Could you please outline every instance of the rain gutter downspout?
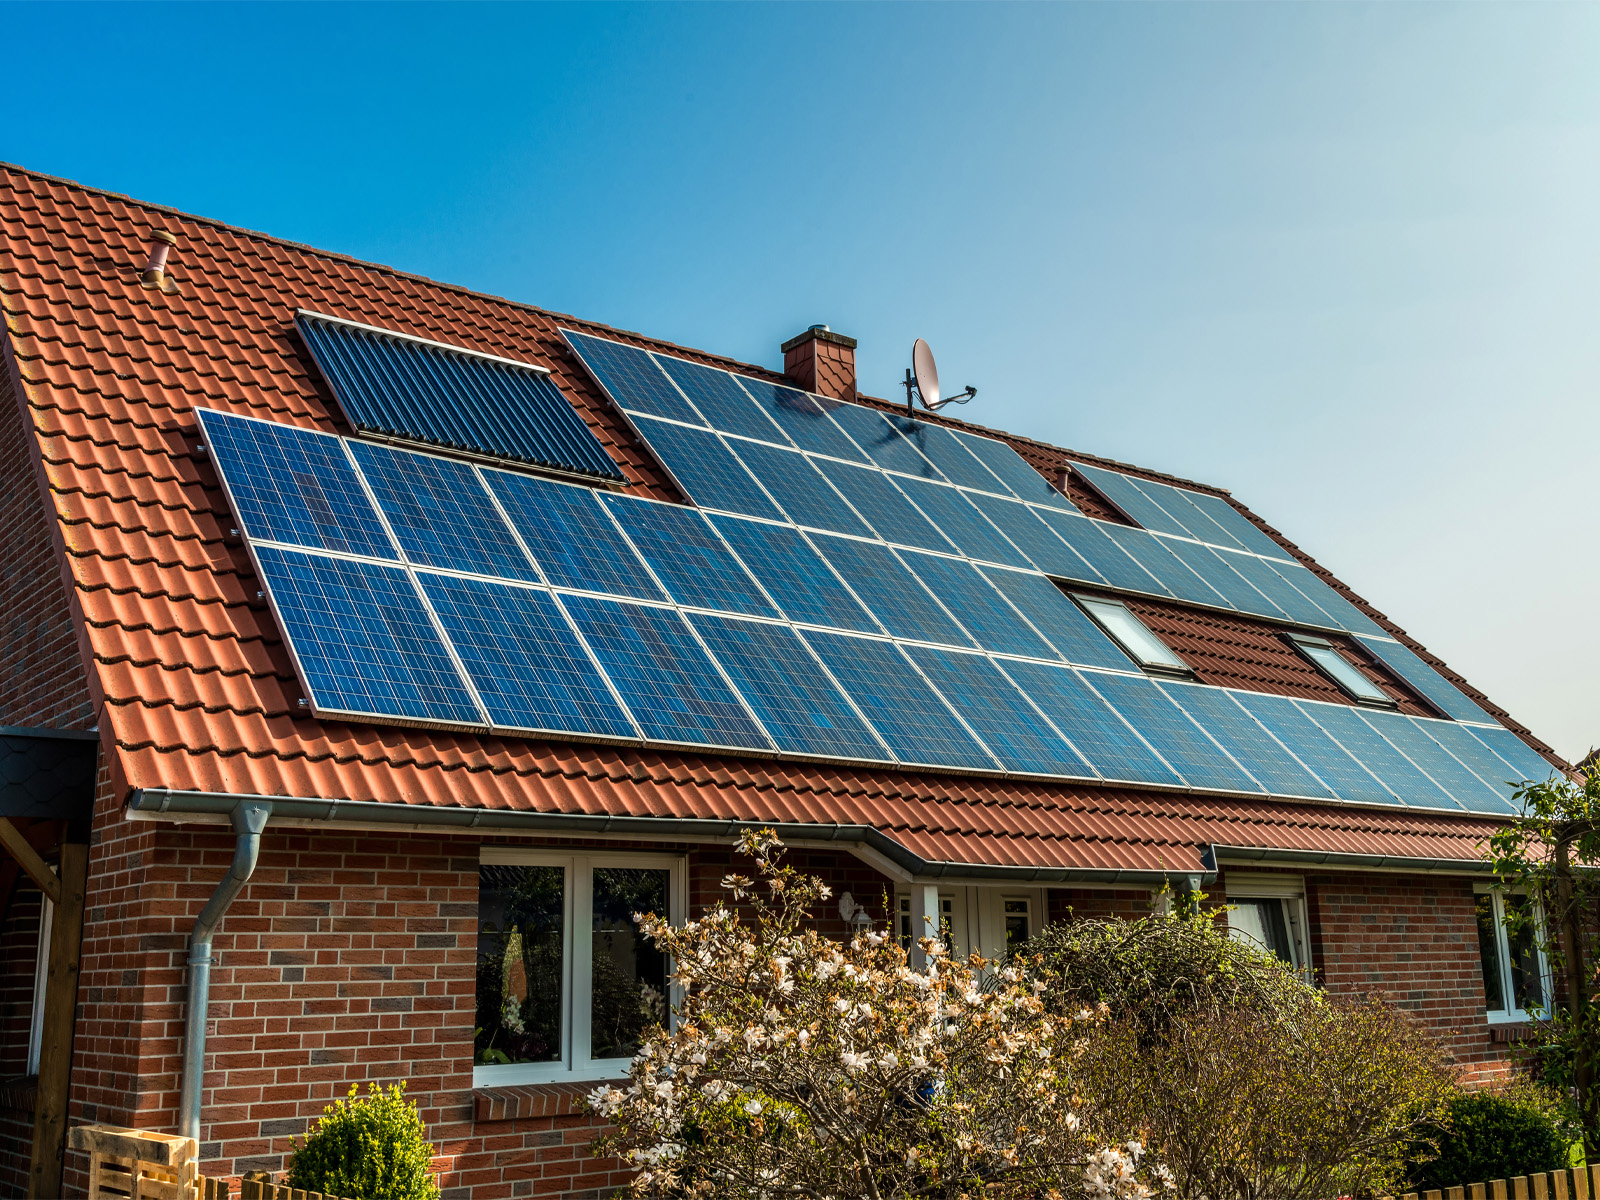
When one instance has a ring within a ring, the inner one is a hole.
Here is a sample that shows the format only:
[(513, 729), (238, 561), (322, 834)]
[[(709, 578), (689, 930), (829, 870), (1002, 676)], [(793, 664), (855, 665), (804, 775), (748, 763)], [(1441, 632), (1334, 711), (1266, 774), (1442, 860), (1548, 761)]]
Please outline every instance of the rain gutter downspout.
[(181, 1081), (179, 1135), (200, 1141), (201, 1107), (213, 934), (228, 909), (251, 876), (257, 864), (262, 833), (274, 808), (270, 801), (253, 799), (241, 801), (232, 809), (231, 822), (237, 837), (233, 861), (195, 922), (190, 938), (188, 959), (189, 977)]

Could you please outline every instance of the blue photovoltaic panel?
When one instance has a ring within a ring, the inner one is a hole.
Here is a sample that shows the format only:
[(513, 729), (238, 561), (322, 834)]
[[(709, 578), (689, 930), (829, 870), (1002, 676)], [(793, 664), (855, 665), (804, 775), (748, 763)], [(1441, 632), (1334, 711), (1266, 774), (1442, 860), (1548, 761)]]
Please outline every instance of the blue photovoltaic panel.
[(806, 540), (794, 527), (725, 516), (712, 516), (712, 523), (792, 621), (876, 634), (884, 632)]
[(945, 428), (937, 425), (894, 414), (883, 414), (886, 419), (932, 463), (946, 479), (953, 483), (991, 493), (1006, 494), (1009, 490)]
[(297, 324), (341, 407), (355, 430), (477, 452), (612, 480), (625, 478), (606, 450), (545, 372), (511, 361), (301, 312)]
[(256, 557), (316, 711), (381, 716), (405, 720), (482, 725), (482, 719), (404, 568), (256, 546)]
[(995, 568), (981, 568), (982, 572), (1068, 661), (1081, 665), (1097, 666), (1115, 670), (1129, 670), (1134, 667), (1129, 659), (1094, 622), (1051, 581), (1039, 575)]
[(908, 639), (963, 646), (975, 645), (968, 636), (889, 549), (879, 544), (823, 535), (812, 535), (813, 543), (870, 611), (891, 634)]
[(692, 362), (658, 354), (651, 356), (689, 398), (711, 426), (720, 430), (766, 441), (782, 443), (786, 440), (777, 427), (766, 418), (750, 397), (727, 372)]
[(1068, 511), (1077, 511), (1071, 501), (1059, 492), (1009, 445), (997, 440), (952, 429), (951, 434), (981, 460), (1016, 495), (1025, 500)]
[(1251, 611), (1272, 615), (1274, 610), (1283, 612), (1294, 623), (1326, 628), (1338, 627), (1338, 623), (1317, 605), (1275, 571), (1272, 564), (1263, 559), (1244, 554), (1223, 552), (1218, 555), (1248, 582), (1264, 595), (1265, 601)]
[(1080, 580), (1098, 580), (1098, 575), (1038, 517), (1033, 509), (1019, 502), (979, 493), (967, 493), (966, 498), (981, 512), (1042, 571), (1065, 578)]
[(1369, 633), (1388, 637), (1385, 631), (1350, 602), (1303, 565), (1273, 562), (1268, 565), (1329, 614), (1336, 626), (1353, 633)]
[(1232, 760), (1149, 678), (1098, 673), (1087, 677), (1092, 686), (1135, 727), (1191, 786), (1242, 792), (1261, 792), (1263, 788)]
[(1467, 730), (1510, 766), (1512, 772), (1505, 778), (1517, 782), (1547, 782), (1557, 771), (1555, 767), (1508, 729), (1498, 726), (1492, 727), (1472, 726)]
[(906, 647), (909, 654), (948, 701), (1009, 772), (1094, 778), (1093, 771), (1032, 707), (1009, 678), (983, 655), (923, 647)]
[(1225, 600), (1167, 549), (1164, 541), (1143, 530), (1109, 523), (1100, 526), (1103, 532), (1158, 580), (1163, 590), (1178, 598), (1215, 606), (1225, 606)]
[(773, 519), (783, 519), (783, 515), (752, 476), (747, 472), (720, 437), (713, 432), (646, 418), (636, 418), (635, 424), (651, 449), (668, 469), (691, 501), (702, 507)]
[(1340, 800), (1393, 804), (1396, 800), (1381, 783), (1287, 697), (1249, 693), (1235, 693), (1237, 699), (1299, 759), (1322, 779)]
[(1237, 704), (1228, 690), (1202, 685), (1162, 681), (1158, 685), (1238, 761), (1244, 764), (1270, 794), (1295, 797), (1333, 798), (1333, 791), (1298, 761), (1248, 712)]
[(556, 586), (662, 601), (669, 599), (653, 579), (645, 565), (599, 503), (597, 493), (585, 488), (499, 470), (485, 470), (484, 476), (548, 580)]
[(766, 488), (795, 524), (861, 536), (871, 536), (872, 532), (812, 465), (811, 460), (801, 453), (762, 443), (729, 439), (728, 444)]
[(646, 738), (665, 742), (762, 750), (770, 749), (770, 743), (713, 664), (676, 610), (565, 594), (559, 598), (632, 712)]
[(1035, 509), (1039, 516), (1084, 560), (1094, 573), (1075, 577), (1089, 583), (1104, 582), (1114, 588), (1158, 595), (1166, 594), (1165, 589), (1115, 542), (1103, 532), (1105, 524), (1085, 517), (1046, 509)]
[(630, 411), (700, 425), (704, 423), (648, 353), (641, 349), (563, 329), (564, 335), (591, 376), (597, 380), (617, 405)]
[(941, 477), (935, 468), (875, 410), (849, 403), (843, 403), (830, 413), (835, 421), (873, 462), (887, 469), (922, 478), (936, 479)]
[(995, 770), (998, 764), (971, 736), (893, 643), (810, 631), (803, 635), (903, 764)]
[(883, 539), (896, 544), (949, 552), (955, 549), (953, 543), (942, 535), (890, 480), (889, 476), (874, 468), (850, 466), (819, 459), (813, 463), (837, 488)]
[(1408, 717), (1395, 712), (1360, 710), (1362, 717), (1464, 807), (1471, 811), (1506, 815), (1513, 811), (1503, 792), (1483, 781), (1430, 736), (1425, 728)]
[(782, 429), (794, 444), (805, 450), (860, 463), (869, 462), (861, 450), (841, 431), (828, 414), (843, 403), (751, 377), (739, 376), (738, 381), (753, 398), (758, 407)]
[(900, 553), (901, 559), (943, 602), (983, 648), (1003, 653), (1049, 659), (1057, 657), (1049, 644), (1039, 637), (985, 578), (971, 562), (908, 551)]
[(1459, 807), (1453, 799), (1367, 724), (1353, 708), (1343, 705), (1300, 701), (1296, 704), (1380, 779), (1402, 803), (1423, 807), (1453, 809)]
[(1128, 517), (1144, 529), (1183, 536), (1192, 536), (1184, 525), (1141, 489), (1139, 482), (1121, 473), (1094, 466), (1073, 462), (1072, 467)]
[(1489, 715), (1422, 659), (1401, 643), (1362, 636), (1361, 643), (1438, 709), (1454, 719), (1481, 722), (1492, 720)]
[(537, 576), (470, 464), (435, 456), (409, 452), (352, 440), (351, 451), (408, 559), (417, 564), (504, 578), (535, 581)]
[(1180, 539), (1162, 539), (1161, 544), (1221, 596), (1223, 602), (1241, 612), (1282, 618), (1286, 615), (1234, 569), (1230, 564), (1243, 555), (1222, 555), (1207, 546)]
[(1160, 760), (1117, 713), (1070, 668), (1007, 659), (997, 665), (1010, 676), (1104, 778), (1118, 781), (1180, 784), (1184, 781)]
[(501, 728), (622, 738), (636, 738), (636, 731), (549, 592), (484, 580), (419, 572), (419, 580), (489, 714), (492, 724)]
[(1032, 566), (1025, 556), (1007, 541), (957, 489), (915, 479), (899, 479), (897, 483), (930, 520), (968, 557), (1023, 567)]
[(1194, 493), (1188, 490), (1141, 480), (1140, 487), (1189, 530), (1194, 537), (1207, 544), (1236, 549), (1248, 549), (1245, 545), (1227, 529), (1217, 523), (1206, 509), (1193, 502)]
[[(1484, 742), (1473, 736), (1472, 730), (1453, 721), (1414, 717), (1409, 719), (1424, 733), (1451, 753), (1488, 786), (1506, 807), (1500, 811), (1516, 811), (1512, 798), (1519, 773), (1514, 771), (1504, 758), (1490, 750)], [(1546, 762), (1546, 772), (1551, 769)]]
[(711, 651), (782, 751), (849, 759), (893, 761), (886, 750), (845, 699), (791, 627), (697, 614), (690, 619)]
[(1227, 500), (1219, 496), (1184, 490), (1185, 498), (1212, 518), (1215, 523), (1225, 529), (1248, 550), (1285, 560), (1291, 559), (1292, 555), (1258, 527)]
[(393, 560), (399, 557), (336, 436), (291, 426), (198, 409), (198, 417), (243, 531), (251, 538)]
[(751, 576), (717, 536), (703, 515), (691, 509), (609, 494), (602, 499), (630, 539), (675, 600), (684, 605), (773, 618), (781, 617)]

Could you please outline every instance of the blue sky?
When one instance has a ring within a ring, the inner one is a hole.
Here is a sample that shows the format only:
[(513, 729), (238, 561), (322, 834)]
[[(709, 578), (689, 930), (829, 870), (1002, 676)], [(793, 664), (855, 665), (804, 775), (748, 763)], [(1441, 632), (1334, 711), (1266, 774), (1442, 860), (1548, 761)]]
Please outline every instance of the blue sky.
[(776, 367), (780, 341), (816, 321), (857, 337), (863, 388), (890, 394), (916, 335), (931, 341), (947, 383), (981, 388), (963, 417), (1227, 486), (1571, 758), (1600, 740), (1597, 504), (1594, 458), (1600, 415), (1600, 6), (1264, 5), (171, 6), (0, 5), (10, 47), (2, 159), (364, 258)]

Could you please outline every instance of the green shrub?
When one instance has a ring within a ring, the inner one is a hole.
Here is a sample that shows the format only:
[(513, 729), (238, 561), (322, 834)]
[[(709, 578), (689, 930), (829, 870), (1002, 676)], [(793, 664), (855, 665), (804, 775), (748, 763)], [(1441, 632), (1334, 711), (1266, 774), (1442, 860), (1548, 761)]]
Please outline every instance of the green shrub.
[(1550, 1100), (1528, 1088), (1463, 1093), (1449, 1102), (1444, 1118), (1413, 1145), (1413, 1159), (1429, 1158), (1429, 1142), (1437, 1144), (1437, 1158), (1408, 1163), (1410, 1183), (1415, 1190), (1440, 1189), (1565, 1169), (1567, 1162), (1567, 1143)]
[(369, 1095), (358, 1099), (358, 1087), (353, 1084), (348, 1097), (324, 1109), (325, 1114), (293, 1153), (286, 1183), (293, 1188), (319, 1192), (349, 1200), (438, 1200), (439, 1189), (430, 1169), (434, 1148), (428, 1141), (416, 1104), (404, 1098), (404, 1082), (386, 1091), (369, 1082)]

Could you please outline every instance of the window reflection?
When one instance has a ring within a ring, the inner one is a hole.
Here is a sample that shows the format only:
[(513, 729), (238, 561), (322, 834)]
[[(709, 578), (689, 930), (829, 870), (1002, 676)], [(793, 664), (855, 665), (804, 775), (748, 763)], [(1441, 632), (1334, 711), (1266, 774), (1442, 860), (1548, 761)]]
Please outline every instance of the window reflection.
[(480, 899), (477, 956), (477, 1008), (474, 1061), (479, 1064), (494, 1064), (559, 1061), (562, 1057), (562, 1017), (564, 874), (562, 867), (482, 865), (480, 869)]
[(634, 913), (668, 914), (669, 872), (661, 869), (596, 868), (593, 873), (593, 942), (590, 1058), (597, 1059), (632, 1057), (637, 1051), (644, 1030), (667, 1019), (667, 963), (665, 955), (641, 934), (633, 919)]

